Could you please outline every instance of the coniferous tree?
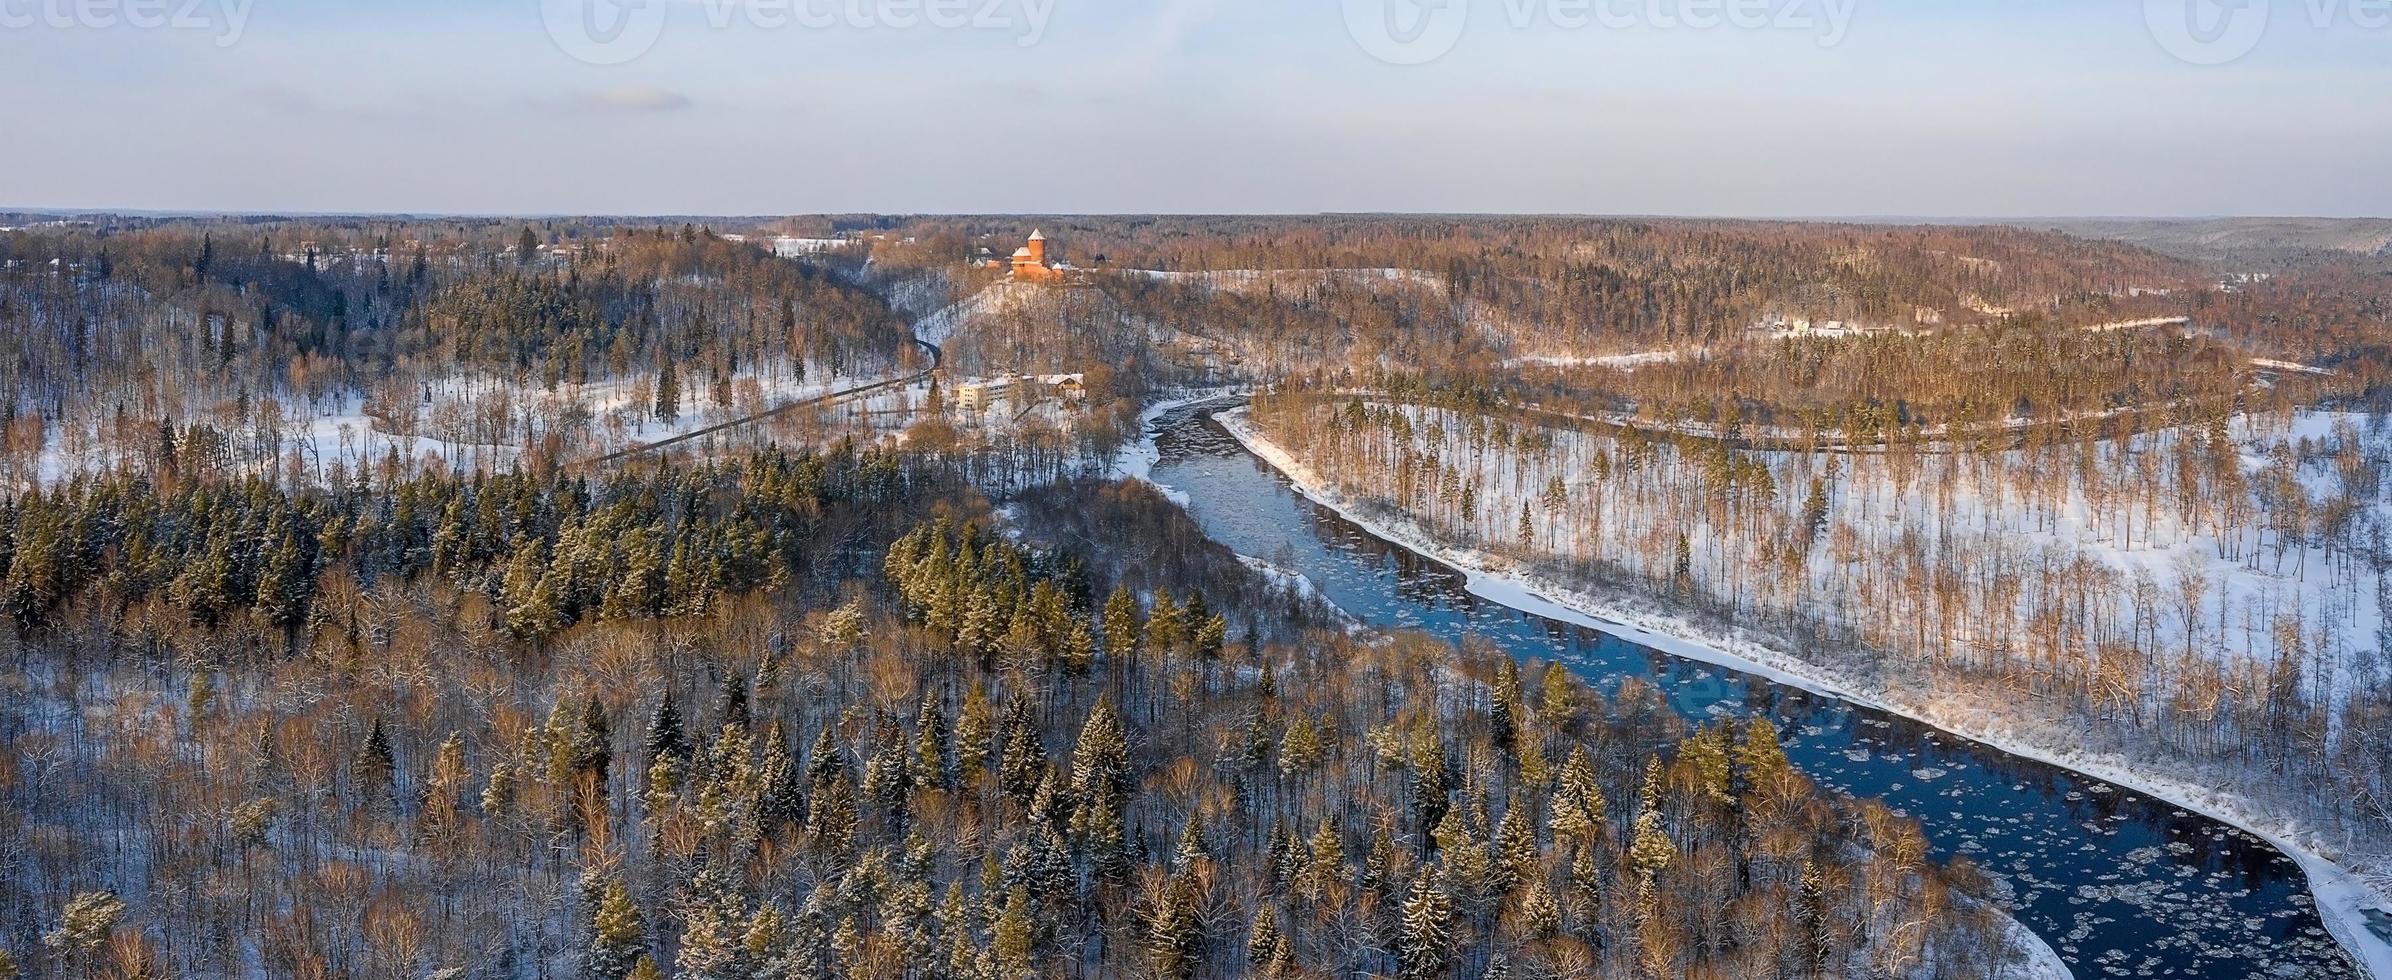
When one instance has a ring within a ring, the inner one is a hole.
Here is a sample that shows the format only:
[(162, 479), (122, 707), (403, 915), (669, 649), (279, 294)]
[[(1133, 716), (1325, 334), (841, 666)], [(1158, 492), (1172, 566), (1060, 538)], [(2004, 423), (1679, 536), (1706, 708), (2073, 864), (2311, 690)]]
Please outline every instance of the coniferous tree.
[(1284, 939), (1278, 925), (1278, 913), (1275, 907), (1266, 902), (1259, 907), (1253, 921), (1246, 949), (1249, 968), (1259, 974), (1267, 972)]
[(1150, 965), (1157, 976), (1177, 980), (1193, 977), (1202, 966), (1203, 935), (1201, 923), (1188, 891), (1194, 887), (1176, 876), (1160, 879), (1149, 918), (1147, 949)]
[(1142, 632), (1137, 601), (1126, 586), (1117, 586), (1105, 603), (1102, 622), (1105, 649), (1110, 656), (1120, 660), (1135, 657), (1139, 649)]
[(643, 746), (648, 764), (652, 766), (660, 759), (669, 756), (686, 762), (689, 752), (683, 722), (671, 687), (668, 685), (651, 715)]
[(1452, 899), (1431, 873), (1419, 876), (1403, 906), (1401, 917), (1398, 976), (1404, 980), (1425, 980), (1445, 976), (1451, 963), (1452, 923), (1454, 912)]
[(619, 980), (632, 974), (639, 964), (648, 960), (648, 947), (640, 915), (625, 884), (619, 878), (608, 878), (592, 918), (590, 945), (585, 953), (584, 976), (590, 980)]
[(653, 413), (655, 418), (668, 424), (676, 422), (681, 414), (681, 393), (675, 360), (669, 353), (660, 358), (660, 367), (654, 393)]
[(378, 715), (371, 722), (368, 733), (351, 763), (352, 776), (360, 801), (369, 805), (390, 800), (393, 794), (396, 763), (392, 744)]

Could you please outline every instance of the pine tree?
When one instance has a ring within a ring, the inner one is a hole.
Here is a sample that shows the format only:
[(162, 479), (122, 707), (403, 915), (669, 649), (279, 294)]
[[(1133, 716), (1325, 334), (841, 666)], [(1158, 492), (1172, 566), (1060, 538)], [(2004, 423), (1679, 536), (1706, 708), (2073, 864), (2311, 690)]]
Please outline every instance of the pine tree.
[(751, 727), (750, 701), (747, 680), (743, 674), (733, 673), (726, 677), (717, 701), (715, 717), (717, 725), (725, 727), (735, 726), (743, 728)]
[(743, 937), (745, 918), (743, 902), (715, 870), (700, 870), (690, 884), (689, 893), (684, 902), (684, 925), (676, 959), (678, 975), (686, 980), (735, 980), (744, 972), (740, 968), (744, 953)]
[(1246, 949), (1249, 967), (1258, 973), (1267, 973), (1272, 960), (1284, 938), (1277, 923), (1279, 913), (1275, 907), (1267, 902), (1259, 906), (1252, 925)]
[(1490, 692), (1490, 724), (1492, 740), (1499, 749), (1508, 752), (1513, 750), (1521, 719), (1521, 681), (1516, 661), (1505, 657), (1497, 663), (1497, 674)]
[(991, 748), (991, 709), (982, 687), (975, 682), (966, 688), (963, 706), (956, 726), (955, 741), (961, 780), (967, 784), (975, 780), (985, 771)]
[(549, 574), (541, 557), (542, 542), (536, 537), (527, 536), (511, 561), (501, 590), (507, 629), (518, 638), (538, 641), (554, 633), (562, 624), (562, 612), (559, 606), (555, 578)]
[(1676, 537), (1675, 552), (1672, 567), (1672, 587), (1680, 600), (1691, 600), (1693, 596), (1692, 556), (1689, 542), (1685, 534), (1681, 533)]
[(1574, 730), (1578, 721), (1579, 687), (1567, 668), (1559, 663), (1548, 663), (1540, 683), (1541, 689), (1539, 711), (1549, 729), (1566, 734)]
[(1290, 777), (1309, 772), (1319, 765), (1326, 751), (1318, 729), (1308, 716), (1299, 716), (1290, 722), (1286, 733), (1281, 740), (1280, 755), (1280, 769), (1283, 776)]
[(585, 954), (584, 975), (589, 980), (619, 980), (633, 973), (640, 963), (648, 960), (648, 950), (641, 918), (626, 886), (620, 879), (609, 878), (593, 916), (590, 944)]
[(690, 750), (684, 731), (684, 724), (671, 687), (667, 686), (657, 706), (652, 713), (643, 743), (647, 763), (652, 767), (660, 759), (669, 756), (684, 762), (688, 759)]
[(352, 761), (352, 777), (361, 802), (370, 805), (392, 799), (396, 766), (394, 751), (381, 720), (377, 715), (371, 722), (367, 736)]
[(1210, 859), (1210, 843), (1207, 837), (1202, 809), (1195, 809), (1190, 812), (1182, 831), (1179, 844), (1173, 859), (1174, 869), (1184, 872)]
[(1720, 805), (1732, 805), (1735, 801), (1732, 791), (1732, 778), (1727, 737), (1723, 730), (1714, 727), (1701, 730), (1680, 742), (1678, 763), (1693, 775), (1707, 798)]
[(1443, 820), (1450, 803), (1451, 786), (1443, 743), (1435, 729), (1424, 726), (1414, 732), (1409, 749), (1409, 788), (1412, 800), (1416, 825), (1433, 829)]
[(1126, 586), (1117, 586), (1105, 603), (1102, 622), (1105, 649), (1108, 655), (1124, 661), (1137, 655), (1143, 631), (1136, 599)]
[(1432, 833), (1443, 862), (1443, 876), (1454, 892), (1469, 900), (1476, 901), (1500, 892), (1500, 876), (1494, 863), (1461, 809), (1448, 811)]
[(254, 606), (260, 618), (272, 626), (283, 628), (295, 627), (303, 618), (312, 585), (312, 578), (304, 567), (304, 559), (294, 534), (286, 530), (277, 536), (278, 545), (267, 552), (257, 580)]
[(1590, 842), (1603, 828), (1607, 807), (1592, 758), (1584, 746), (1577, 746), (1563, 766), (1559, 783), (1550, 805), (1549, 821), (1555, 837), (1583, 843)]
[(993, 927), (992, 951), (1004, 976), (1015, 977), (1032, 975), (1034, 969), (1035, 933), (1030, 910), (1030, 896), (1024, 888), (1017, 887), (1009, 890), (1002, 911)]
[(586, 697), (571, 743), (574, 768), (577, 776), (593, 777), (602, 793), (611, 772), (612, 744), (611, 725), (605, 708), (596, 695)]
[(1167, 655), (1175, 653), (1186, 637), (1186, 628), (1182, 609), (1168, 593), (1158, 591), (1144, 626), (1143, 647), (1156, 654)]
[(760, 834), (769, 836), (799, 821), (803, 817), (804, 809), (795, 757), (780, 721), (775, 719), (767, 723), (757, 781), (756, 802), (756, 825)]
[(949, 734), (940, 691), (934, 688), (926, 692), (918, 708), (912, 761), (914, 783), (928, 787), (951, 788), (955, 769), (950, 762)]
[(660, 368), (655, 388), (653, 413), (655, 418), (667, 424), (672, 424), (678, 420), (681, 409), (681, 394), (674, 358), (668, 353), (660, 358)]
[(1832, 938), (1829, 927), (1826, 876), (1815, 863), (1806, 861), (1801, 869), (1793, 907), (1805, 976), (1822, 976), (1832, 949)]
[(522, 228), (518, 241), (516, 258), (519, 265), (528, 266), (537, 255), (539, 240), (534, 231), (527, 225)]
[(1159, 977), (1183, 980), (1194, 976), (1202, 965), (1203, 936), (1200, 922), (1187, 891), (1193, 887), (1176, 877), (1161, 879), (1149, 921), (1147, 950), (1151, 966)]
[(1541, 856), (1531, 820), (1523, 813), (1528, 804), (1524, 798), (1515, 797), (1497, 827), (1493, 844), (1499, 890), (1509, 891), (1542, 877)]
[(1628, 857), (1634, 869), (1647, 883), (1677, 857), (1677, 848), (1666, 832), (1660, 807), (1661, 800), (1662, 770), (1658, 757), (1649, 758), (1634, 824)]
[(63, 907), (60, 927), (43, 935), (43, 943), (67, 964), (88, 965), (109, 941), (126, 910), (122, 901), (111, 891), (80, 892)]
[(1737, 763), (1743, 770), (1747, 785), (1757, 785), (1790, 771), (1791, 767), (1783, 751), (1774, 724), (1764, 717), (1756, 716), (1749, 721), (1736, 754)]
[(1404, 980), (1429, 980), (1446, 975), (1450, 963), (1450, 945), (1453, 941), (1452, 922), (1454, 912), (1452, 898), (1437, 882), (1435, 875), (1423, 873), (1417, 880), (1402, 909), (1398, 954), (1399, 966), (1398, 976)]
[(1000, 756), (998, 775), (1001, 788), (1025, 806), (1034, 796), (1047, 764), (1041, 736), (1026, 697), (1018, 696), (1009, 702), (1001, 736), (1003, 747)]
[(1124, 803), (1131, 784), (1128, 757), (1128, 741), (1119, 716), (1108, 697), (1100, 696), (1083, 728), (1073, 756), (1072, 790), (1084, 804), (1117, 809)]
[(1827, 527), (1830, 503), (1827, 486), (1824, 478), (1814, 477), (1805, 502), (1801, 520), (1806, 534), (1806, 544), (1814, 544)]

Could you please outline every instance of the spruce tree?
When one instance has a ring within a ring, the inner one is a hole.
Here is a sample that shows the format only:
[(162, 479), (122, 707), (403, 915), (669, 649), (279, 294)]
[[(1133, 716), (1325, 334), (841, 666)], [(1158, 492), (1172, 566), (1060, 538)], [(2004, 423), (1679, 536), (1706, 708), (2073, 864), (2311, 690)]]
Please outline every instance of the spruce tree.
[(633, 973), (640, 963), (648, 959), (648, 949), (641, 918), (626, 886), (619, 878), (609, 878), (593, 915), (590, 944), (585, 954), (584, 975), (589, 980), (619, 980)]
[(352, 761), (352, 773), (356, 790), (362, 802), (370, 805), (390, 800), (394, 791), (396, 764), (392, 744), (384, 728), (381, 718), (377, 716), (371, 722), (368, 733)]
[(681, 410), (681, 398), (680, 387), (674, 359), (668, 352), (660, 358), (660, 368), (654, 392), (653, 416), (668, 425), (678, 421)]
[(1128, 756), (1129, 744), (1119, 716), (1108, 697), (1100, 696), (1083, 728), (1073, 758), (1072, 789), (1085, 804), (1117, 809), (1124, 803), (1131, 784)]
[(1138, 602), (1126, 586), (1117, 586), (1105, 602), (1102, 623), (1105, 650), (1110, 657), (1124, 661), (1137, 655), (1143, 631), (1139, 618)]
[(660, 759), (669, 756), (686, 762), (690, 751), (684, 731), (684, 724), (672, 689), (668, 684), (657, 706), (651, 714), (643, 746), (648, 764), (652, 766)]
[(1437, 881), (1434, 874), (1423, 873), (1416, 881), (1402, 909), (1398, 956), (1399, 966), (1398, 977), (1404, 980), (1430, 980), (1446, 975), (1451, 961), (1452, 921), (1454, 912), (1452, 898)]
[(1149, 933), (1147, 948), (1150, 965), (1157, 976), (1171, 980), (1186, 980), (1196, 974), (1202, 965), (1203, 938), (1200, 919), (1187, 892), (1194, 887), (1178, 877), (1161, 878), (1149, 918)]
[(1273, 957), (1284, 938), (1277, 924), (1278, 912), (1274, 906), (1266, 902), (1259, 906), (1250, 931), (1246, 949), (1249, 968), (1259, 974), (1267, 973)]
[(1574, 748), (1570, 757), (1563, 765), (1559, 783), (1550, 803), (1549, 824), (1557, 839), (1568, 839), (1581, 844), (1591, 842), (1603, 828), (1607, 806), (1591, 756), (1582, 744)]

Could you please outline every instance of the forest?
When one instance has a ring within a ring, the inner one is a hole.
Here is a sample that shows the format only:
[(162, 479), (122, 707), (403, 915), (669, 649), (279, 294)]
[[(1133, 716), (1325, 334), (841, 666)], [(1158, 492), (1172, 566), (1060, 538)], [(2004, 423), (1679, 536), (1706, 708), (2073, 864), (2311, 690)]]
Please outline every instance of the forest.
[[(921, 460), (856, 455), (762, 457), (607, 480), (412, 478), (323, 490), (192, 482), (170, 494), (110, 481), (11, 502), (12, 680), (0, 704), (7, 956), (30, 975), (904, 977), (1353, 975), (1989, 976), (2011, 955), (1972, 870), (1929, 861), (1915, 826), (1873, 805), (1824, 796), (1784, 763), (1767, 723), (1690, 729), (1644, 690), (1600, 699), (1566, 671), (1412, 639), (1319, 632), (1301, 610), (1216, 602), (1269, 589), (1124, 582), (1077, 554), (984, 531), (985, 504)], [(1186, 518), (1149, 490), (1094, 484), (1053, 490), (1101, 504), (1134, 537), (1177, 535)], [(1218, 547), (1191, 555), (1187, 581), (1251, 577)]]
[[(1931, 691), (1990, 722), (2221, 786), (2317, 833), (2349, 867), (2392, 882), (2391, 423), (2392, 270), (2380, 258), (2303, 253), (2255, 270), (2022, 227), (1536, 217), (975, 217), (839, 215), (777, 219), (90, 217), (0, 230), (0, 819), (0, 976), (436, 978), (2005, 977), (2026, 958), (1997, 876), (1935, 849), (1907, 815), (1820, 787), (1790, 764), (1768, 719), (1687, 721), (1641, 680), (1600, 691), (1559, 664), (1358, 625), (1315, 593), (1223, 548), (1134, 465), (1146, 421), (1168, 401), (1242, 395), (1230, 426), (1373, 515), (1571, 594), (1773, 643), (1790, 661), (1875, 692)], [(1054, 281), (1014, 281), (990, 264), (1037, 227), (1054, 241)]]

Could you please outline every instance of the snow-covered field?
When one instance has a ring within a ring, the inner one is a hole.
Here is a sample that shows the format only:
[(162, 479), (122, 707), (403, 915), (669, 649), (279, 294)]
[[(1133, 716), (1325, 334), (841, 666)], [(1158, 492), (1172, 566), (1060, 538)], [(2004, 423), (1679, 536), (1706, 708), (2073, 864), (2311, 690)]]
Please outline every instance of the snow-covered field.
[(1675, 362), (1687, 356), (1688, 352), (1675, 349), (1665, 349), (1631, 353), (1593, 356), (1533, 354), (1513, 358), (1512, 363), (1519, 365), (1545, 367), (1578, 367), (1589, 366), (1633, 371), (1637, 367)]
[[(1249, 449), (1287, 475), (1301, 493), (1385, 538), (1463, 570), (1471, 593), (1507, 606), (1600, 630), (1677, 656), (1718, 664), (1790, 685), (1902, 714), (1976, 741), (2103, 779), (2248, 830), (2293, 856), (2306, 870), (2320, 913), (2336, 937), (2376, 978), (2392, 977), (2392, 938), (2370, 928), (2369, 911), (2387, 909), (2385, 898), (2331, 858), (2337, 843), (2271, 804), (2214, 787), (2222, 781), (2213, 774), (2162, 771), (2147, 763), (2087, 748), (2076, 732), (2027, 729), (1974, 699), (1925, 690), (1891, 690), (1844, 668), (1799, 657), (1747, 636), (1725, 634), (1644, 600), (1586, 591), (1535, 573), (1525, 563), (1481, 549), (1452, 544), (1450, 534), (1433, 531), (1420, 521), (1347, 496), (1333, 482), (1262, 434), (1241, 410), (1217, 416)], [(1899, 520), (1900, 511), (1879, 501), (1872, 520)], [(2315, 436), (2318, 419), (2296, 421), (2290, 434)], [(2227, 586), (2221, 595), (2268, 593), (2258, 586)], [(2119, 559), (2141, 563), (2145, 556), (2120, 547)], [(1507, 512), (1498, 501), (1492, 513), (1517, 513), (1517, 503)]]
[[(522, 462), (527, 446), (552, 441), (568, 460), (607, 453), (684, 434), (795, 402), (886, 380), (884, 376), (843, 377), (821, 369), (806, 372), (746, 370), (726, 379), (719, 390), (704, 376), (679, 378), (680, 410), (670, 421), (656, 416), (656, 375), (646, 374), (545, 388), (483, 374), (460, 374), (432, 381), (314, 399), (293, 395), (258, 399), (243, 422), (226, 433), (228, 465), (236, 471), (273, 471), (284, 476), (319, 481), (381, 463), (395, 455), (404, 465), (461, 471), (506, 469)], [(39, 459), (38, 479), (48, 485), (136, 460), (154, 445), (102, 438), (94, 431), (69, 432), (53, 424)]]

